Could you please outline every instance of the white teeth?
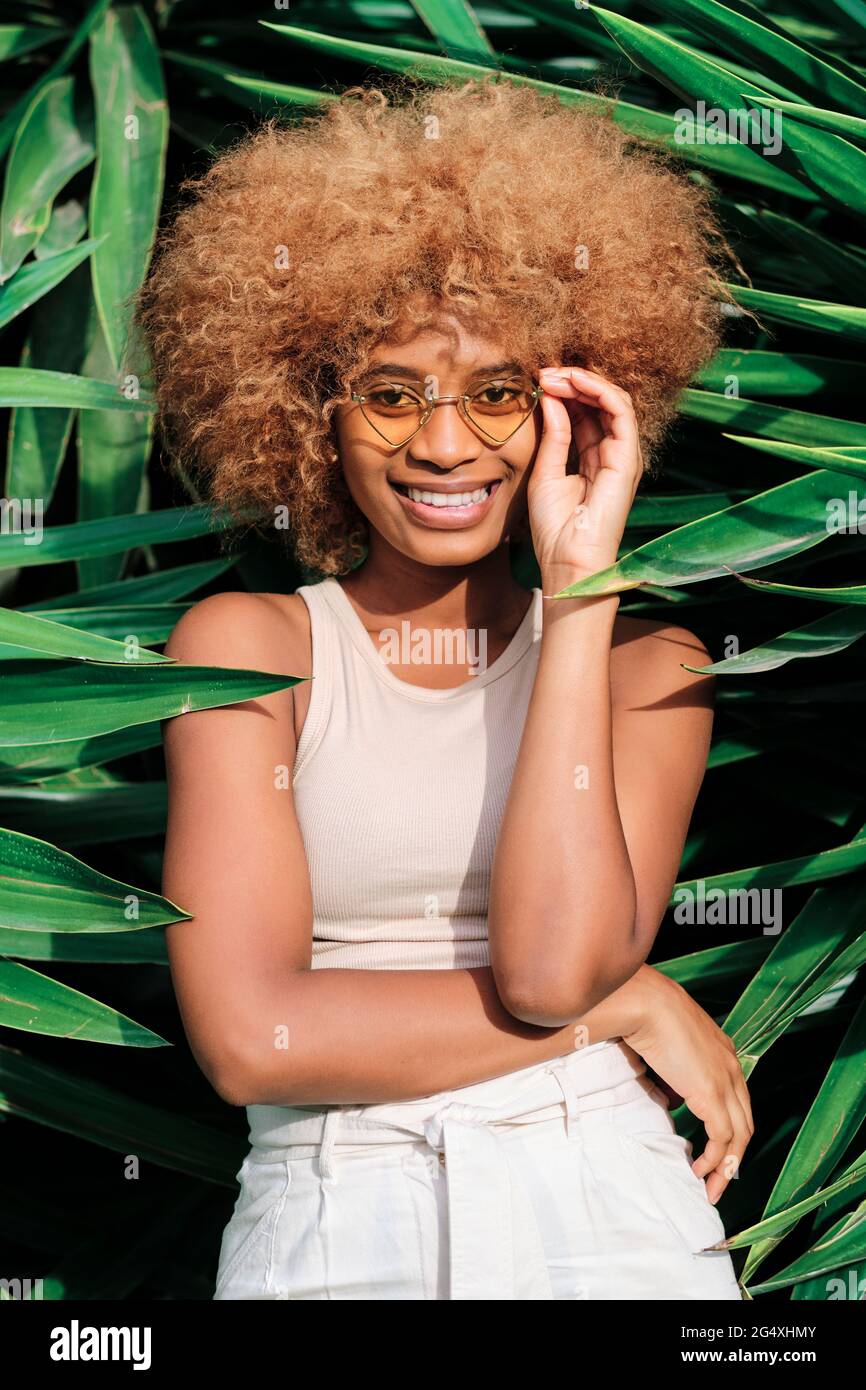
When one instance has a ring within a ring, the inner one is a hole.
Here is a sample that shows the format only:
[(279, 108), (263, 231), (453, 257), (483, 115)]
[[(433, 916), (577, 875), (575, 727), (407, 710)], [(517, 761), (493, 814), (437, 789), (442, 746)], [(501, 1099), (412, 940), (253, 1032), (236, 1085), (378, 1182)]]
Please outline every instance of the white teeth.
[(414, 501), (438, 507), (449, 507), (454, 508), (463, 507), (482, 502), (489, 496), (490, 489), (489, 485), (471, 492), (453, 493), (434, 492), (407, 486), (407, 492), (410, 499)]

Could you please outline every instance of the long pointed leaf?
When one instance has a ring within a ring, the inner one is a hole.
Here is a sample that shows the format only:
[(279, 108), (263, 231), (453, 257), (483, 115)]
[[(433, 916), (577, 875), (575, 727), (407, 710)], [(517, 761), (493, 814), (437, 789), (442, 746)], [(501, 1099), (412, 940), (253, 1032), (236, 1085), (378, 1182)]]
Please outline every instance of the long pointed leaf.
[(107, 1005), (33, 969), (9, 960), (0, 959), (0, 1025), (32, 1033), (104, 1044), (150, 1048), (170, 1045), (163, 1038)]
[(817, 471), (781, 485), (709, 517), (679, 528), (634, 550), (616, 564), (562, 590), (556, 598), (618, 592), (647, 583), (663, 585), (691, 584), (726, 575), (730, 570), (745, 571), (765, 566), (827, 540), (827, 505), (839, 487), (834, 474)]
[(150, 258), (162, 195), (168, 128), (166, 96), (159, 54), (147, 16), (140, 4), (112, 8), (92, 33), (90, 43), (90, 73), (96, 112), (97, 165), (91, 193), (90, 222), (94, 235), (103, 239), (92, 260), (93, 287), (105, 340), (116, 370), (121, 371), (132, 310), (130, 298), (142, 284)]
[(167, 509), (146, 514), (133, 514), (41, 529), (33, 519), (19, 534), (0, 535), (0, 570), (64, 562), (99, 555), (115, 554), (140, 546), (181, 541), (226, 529), (233, 524), (231, 518), (205, 505)]
[[(733, 675), (747, 675), (776, 669), (794, 659), (821, 657), (846, 649), (866, 633), (866, 609), (841, 607), (806, 625), (781, 634), (772, 640), (740, 653), (701, 667), (685, 666), (689, 670), (710, 674)], [(866, 604), (866, 587), (863, 588), (864, 602)]]
[(208, 708), (215, 708), (289, 688), (303, 678), (260, 672), (194, 665), (173, 661), (158, 665), (120, 666), (76, 662), (19, 660), (11, 664), (4, 676), (4, 714), (0, 732), (0, 747), (76, 740)]
[(9, 279), (39, 239), (42, 230), (37, 226), (37, 218), (75, 174), (85, 167), (94, 157), (92, 117), (74, 109), (74, 79), (65, 75), (41, 86), (23, 117), (9, 152), (0, 218), (0, 284)]
[(166, 663), (172, 659), (147, 650), (140, 642), (136, 645), (114, 640), (43, 617), (7, 609), (0, 608), (0, 660), (3, 655), (3, 644), (10, 643), (27, 651), (31, 657), (36, 653), (82, 661), (108, 662), (126, 665), (133, 663)]
[(164, 897), (129, 885), (96, 871), (69, 853), (40, 839), (0, 828), (0, 923), (3, 927), (34, 932), (108, 933), (136, 931), (183, 920), (191, 915)]

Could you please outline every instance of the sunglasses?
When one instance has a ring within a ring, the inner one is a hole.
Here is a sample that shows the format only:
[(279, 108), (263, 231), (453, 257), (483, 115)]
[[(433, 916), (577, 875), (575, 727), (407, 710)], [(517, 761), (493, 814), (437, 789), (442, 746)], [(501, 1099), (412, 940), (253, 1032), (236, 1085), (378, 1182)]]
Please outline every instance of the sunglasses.
[(429, 420), (435, 407), (447, 403), (455, 403), (463, 419), (489, 442), (500, 445), (511, 438), (533, 413), (544, 390), (527, 376), (516, 374), (483, 382), (468, 392), (455, 396), (431, 396), (416, 387), (390, 380), (374, 381), (361, 392), (353, 392), (350, 397), (359, 407), (365, 419), (380, 437), (393, 447), (398, 447), (408, 442)]

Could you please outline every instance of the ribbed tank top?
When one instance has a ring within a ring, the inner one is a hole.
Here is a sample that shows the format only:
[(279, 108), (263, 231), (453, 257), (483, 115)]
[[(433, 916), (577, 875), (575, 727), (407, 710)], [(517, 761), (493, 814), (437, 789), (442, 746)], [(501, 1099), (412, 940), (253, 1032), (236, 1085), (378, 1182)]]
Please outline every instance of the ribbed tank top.
[(398, 678), (382, 656), (338, 581), (329, 579), (296, 590), (309, 609), (312, 641), (311, 699), (298, 744), (293, 780), (296, 809), (310, 872), (313, 907), (312, 967), (391, 969), (461, 968), (488, 964), (487, 915), (492, 859), (513, 773), (538, 662), (542, 617), (541, 589), (533, 589), (530, 605), (511, 641), (497, 659), (459, 686), (443, 690), (415, 686)]

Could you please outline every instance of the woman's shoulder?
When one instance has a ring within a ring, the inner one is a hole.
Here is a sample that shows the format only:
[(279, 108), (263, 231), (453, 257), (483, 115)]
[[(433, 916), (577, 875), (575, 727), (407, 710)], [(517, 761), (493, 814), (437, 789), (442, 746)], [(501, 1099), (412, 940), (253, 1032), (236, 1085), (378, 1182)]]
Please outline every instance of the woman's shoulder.
[(703, 642), (694, 632), (682, 626), (618, 614), (615, 620), (611, 656), (611, 679), (614, 700), (631, 698), (640, 692), (642, 702), (665, 699), (696, 686), (703, 687), (708, 701), (714, 681), (712, 676), (702, 675), (684, 668), (705, 666), (713, 660)]
[(309, 673), (311, 645), (309, 612), (302, 596), (238, 591), (226, 591), (206, 597), (191, 605), (174, 627), (164, 649), (166, 655), (185, 662), (299, 675)]

